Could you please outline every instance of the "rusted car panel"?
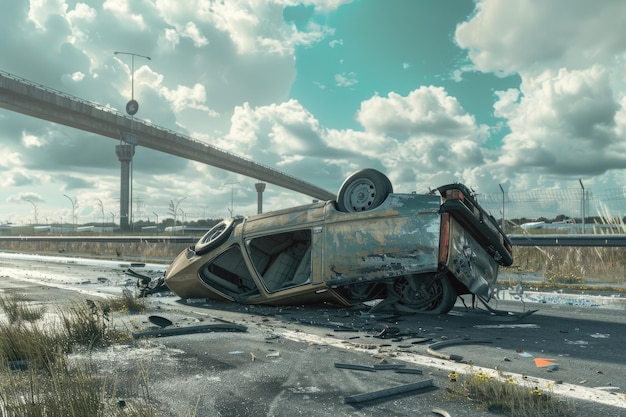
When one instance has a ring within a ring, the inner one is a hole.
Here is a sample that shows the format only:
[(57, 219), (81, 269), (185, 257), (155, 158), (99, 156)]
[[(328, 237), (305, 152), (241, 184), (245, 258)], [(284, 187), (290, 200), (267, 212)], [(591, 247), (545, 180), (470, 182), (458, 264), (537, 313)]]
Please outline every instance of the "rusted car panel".
[(498, 265), (495, 261), (472, 236), (467, 230), (463, 228), (454, 218), (450, 218), (450, 243), (448, 252), (447, 267), (452, 272), (456, 279), (466, 286), (470, 292), (487, 300), (491, 297), (490, 290), (495, 284), (497, 277), (498, 269)]
[(180, 254), (166, 271), (165, 284), (182, 298), (202, 297), (252, 304), (296, 304), (329, 301), (347, 305), (378, 299), (396, 308), (444, 313), (450, 310), (459, 294), (472, 293), (487, 302), (497, 277), (498, 266), (512, 264), (510, 243), (493, 218), (485, 212), (465, 186), (456, 184), (440, 187), (437, 194), (393, 194), (389, 180), (376, 171), (363, 170), (349, 178), (340, 190), (337, 201), (329, 201), (237, 219), (228, 219), (217, 225), (193, 246)]
[(381, 280), (404, 275), (437, 271), (438, 265), (440, 221), (440, 197), (433, 195), (401, 194), (392, 194), (378, 209), (361, 213), (340, 213), (331, 204), (327, 209), (324, 249), (325, 264), (324, 279), (332, 285), (338, 285), (375, 280)]

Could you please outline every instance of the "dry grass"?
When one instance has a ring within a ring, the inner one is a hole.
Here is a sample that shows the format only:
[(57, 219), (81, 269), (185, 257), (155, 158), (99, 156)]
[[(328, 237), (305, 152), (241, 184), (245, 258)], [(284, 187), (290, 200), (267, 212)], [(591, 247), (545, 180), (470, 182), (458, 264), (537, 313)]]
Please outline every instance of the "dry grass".
[[(626, 285), (626, 248), (620, 247), (514, 247), (514, 254), (515, 264), (509, 268), (503, 268), (503, 271), (533, 273), (543, 276), (545, 286), (559, 287), (563, 285), (586, 286), (595, 284), (621, 286)], [(626, 225), (621, 218), (614, 218), (606, 208), (601, 207), (597, 210), (596, 223), (587, 224), (585, 230), (586, 234), (626, 234)], [(546, 229), (540, 230), (521, 231), (522, 233), (537, 234), (563, 233), (563, 231)]]
[[(91, 365), (74, 365), (68, 360), (67, 353), (79, 347), (93, 349), (129, 339), (131, 334), (116, 329), (111, 323), (111, 303), (98, 303), (89, 300), (75, 304), (69, 311), (60, 311), (58, 323), (33, 320), (27, 322), (22, 319), (0, 321), (0, 415), (4, 417), (145, 417), (154, 417), (164, 415), (151, 401), (148, 384), (149, 380), (146, 370), (142, 370), (134, 382), (124, 384), (124, 388), (116, 380), (112, 381), (100, 375), (97, 369)], [(22, 311), (24, 301), (14, 298), (5, 298), (1, 308), (13, 312)], [(118, 301), (119, 305), (126, 305), (126, 301)]]
[(449, 374), (450, 381), (447, 387), (448, 394), (454, 398), (464, 398), (469, 400), (478, 407), (493, 412), (501, 413), (511, 417), (565, 417), (573, 415), (575, 411), (575, 407), (572, 401), (561, 401), (555, 398), (552, 393), (533, 386), (524, 386), (516, 384), (512, 378), (505, 379), (502, 375), (497, 378), (491, 376), (484, 372), (471, 370), (468, 374), (459, 376), (456, 372)]
[(501, 271), (533, 273), (544, 277), (544, 283), (557, 285), (558, 284), (584, 284), (589, 285), (598, 284), (619, 286), (626, 284), (626, 248), (570, 247), (516, 247), (514, 251), (515, 264), (511, 267), (502, 269)]

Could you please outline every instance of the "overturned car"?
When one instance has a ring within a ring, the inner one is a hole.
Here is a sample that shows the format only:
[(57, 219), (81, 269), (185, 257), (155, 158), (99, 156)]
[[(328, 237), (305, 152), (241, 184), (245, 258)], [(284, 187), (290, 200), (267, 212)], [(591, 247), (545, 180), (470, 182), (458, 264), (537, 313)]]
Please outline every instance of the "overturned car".
[(251, 304), (297, 304), (334, 302), (349, 306), (372, 300), (382, 300), (379, 304), (400, 311), (421, 311), (446, 314), (454, 305), (458, 295), (473, 294), (485, 302), (489, 301), (496, 281), (499, 265), (508, 266), (513, 262), (511, 244), (494, 219), (478, 203), (469, 189), (460, 183), (440, 187), (428, 194), (394, 194), (390, 181), (384, 174), (372, 169), (364, 169), (351, 175), (341, 186), (336, 201), (327, 201), (246, 217), (223, 220), (177, 257), (166, 271), (165, 284), (181, 298), (205, 298)]

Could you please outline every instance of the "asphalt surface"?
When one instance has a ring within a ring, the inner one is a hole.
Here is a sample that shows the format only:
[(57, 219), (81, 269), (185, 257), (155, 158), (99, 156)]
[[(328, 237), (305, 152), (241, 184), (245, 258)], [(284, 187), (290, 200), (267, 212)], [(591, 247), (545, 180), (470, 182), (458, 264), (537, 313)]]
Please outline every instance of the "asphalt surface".
[[(76, 355), (75, 360), (88, 360), (121, 381), (142, 375), (149, 383), (149, 398), (173, 416), (263, 416), (435, 416), (433, 409), (443, 409), (453, 416), (499, 416), (507, 414), (481, 410), (472, 403), (448, 396), (449, 374), (480, 370), (514, 380), (521, 385), (553, 393), (560, 400), (575, 403), (576, 411), (572, 416), (626, 416), (626, 356), (624, 352), (626, 315), (623, 298), (616, 294), (573, 294), (526, 292), (521, 295), (507, 288), (490, 307), (506, 314), (496, 314), (460, 303), (446, 316), (371, 314), (367, 308), (349, 309), (328, 305), (300, 307), (246, 306), (202, 300), (181, 300), (172, 294), (154, 295), (146, 299), (147, 310), (141, 315), (118, 315), (115, 322), (137, 334), (161, 329), (147, 318), (156, 315), (174, 323), (164, 329), (189, 329), (204, 325), (205, 332), (159, 337), (138, 337), (128, 343), (92, 353), (89, 357)], [(36, 303), (46, 305), (51, 312), (78, 299), (119, 295), (125, 288), (132, 290), (135, 282), (123, 273), (129, 264), (95, 262), (87, 265), (76, 261), (52, 262), (0, 255), (0, 294), (17, 293)], [(361, 394), (371, 394), (386, 389), (400, 389), (421, 382), (426, 388), (359, 402)], [(134, 267), (141, 272), (159, 274), (165, 266)], [(375, 367), (379, 365), (400, 365), (405, 373)], [(539, 367), (535, 360), (542, 360), (551, 366)], [(123, 399), (131, 404), (135, 396), (129, 395)], [(219, 330), (205, 331), (215, 325)], [(350, 365), (361, 369), (346, 369)]]

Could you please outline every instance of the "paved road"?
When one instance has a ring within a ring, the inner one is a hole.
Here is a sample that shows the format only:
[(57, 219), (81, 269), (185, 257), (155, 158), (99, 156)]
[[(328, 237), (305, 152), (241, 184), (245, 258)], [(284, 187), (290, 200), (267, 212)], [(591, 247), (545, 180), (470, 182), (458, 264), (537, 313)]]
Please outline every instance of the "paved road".
[[(186, 303), (172, 295), (148, 297), (146, 314), (119, 318), (121, 323), (137, 332), (156, 329), (147, 319), (147, 315), (158, 315), (172, 320), (175, 327), (196, 325), (234, 323), (246, 326), (247, 332), (219, 332), (144, 339), (93, 354), (91, 359), (109, 372), (130, 375), (139, 371), (149, 373), (151, 398), (164, 404), (176, 415), (189, 415), (197, 407), (197, 416), (433, 416), (432, 408), (446, 409), (452, 416), (499, 416), (451, 399), (446, 394), (449, 373), (480, 369), (516, 379), (518, 383), (551, 390), (561, 398), (576, 401), (576, 416), (601, 415), (626, 417), (626, 357), (624, 353), (626, 314), (620, 299), (609, 297), (602, 300), (617, 301), (602, 307), (589, 307), (598, 303), (556, 303), (559, 294), (527, 294), (525, 303), (499, 300), (490, 307), (518, 313), (534, 308), (538, 311), (522, 319), (513, 315), (494, 315), (458, 304), (449, 315), (441, 316), (419, 315), (397, 317), (370, 314), (366, 309), (353, 310), (326, 305), (310, 307), (260, 307), (190, 300)], [(132, 284), (123, 273), (129, 264), (107, 264), (53, 263), (0, 256), (0, 293), (18, 292), (34, 302), (53, 306), (71, 302), (77, 298), (116, 295)], [(421, 392), (394, 396), (361, 404), (347, 404), (346, 397), (432, 379), (434, 387)], [(336, 363), (373, 366), (382, 362), (420, 370), (422, 374), (397, 373), (392, 370), (365, 371), (337, 368)], [(453, 355), (457, 361), (438, 358), (428, 352), (428, 346), (441, 340), (461, 343), (436, 350), (441, 354)], [(535, 359), (549, 359), (555, 365), (547, 368), (536, 367)], [(147, 265), (143, 271), (158, 273), (164, 267)]]

